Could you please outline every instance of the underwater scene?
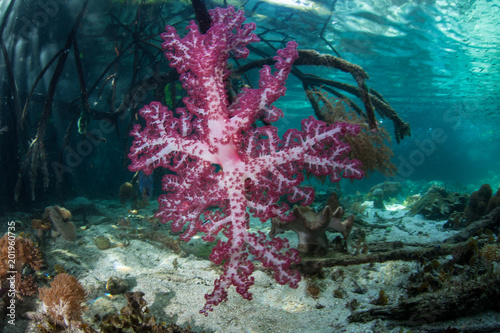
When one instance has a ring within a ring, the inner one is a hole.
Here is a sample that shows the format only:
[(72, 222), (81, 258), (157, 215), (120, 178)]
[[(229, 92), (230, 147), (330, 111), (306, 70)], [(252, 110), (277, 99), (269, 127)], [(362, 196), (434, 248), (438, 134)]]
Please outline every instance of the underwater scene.
[(500, 332), (500, 19), (500, 1), (493, 0), (0, 0), (0, 332), (222, 332), (272, 333), (289, 332)]

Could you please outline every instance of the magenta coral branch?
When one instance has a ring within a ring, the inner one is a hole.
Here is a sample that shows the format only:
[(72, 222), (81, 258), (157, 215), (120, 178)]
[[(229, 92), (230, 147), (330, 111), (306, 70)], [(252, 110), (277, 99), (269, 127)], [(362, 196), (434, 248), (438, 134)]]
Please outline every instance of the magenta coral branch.
[(269, 122), (274, 122), (283, 116), (282, 111), (272, 105), (278, 98), (284, 95), (286, 90), (284, 86), (291, 69), (294, 60), (298, 57), (297, 46), (296, 42), (289, 42), (286, 48), (278, 51), (278, 56), (274, 57), (278, 71), (272, 75), (270, 66), (265, 66), (260, 72), (259, 89), (245, 89), (239, 94), (238, 99), (231, 107), (232, 119), (231, 117), (232, 127), (244, 130), (249, 129), (256, 120), (260, 117)]
[(269, 239), (262, 233), (254, 234), (249, 232), (250, 213), (264, 222), (273, 216), (289, 222), (292, 217), (288, 204), (279, 201), (285, 196), (292, 202), (298, 202), (304, 205), (310, 204), (314, 198), (314, 189), (301, 186), (304, 171), (319, 175), (330, 175), (332, 182), (342, 178), (362, 178), (358, 161), (347, 159), (350, 148), (342, 139), (345, 134), (356, 135), (359, 127), (342, 123), (328, 125), (311, 117), (303, 121), (301, 130), (290, 129), (281, 140), (275, 126), (253, 127), (255, 121), (262, 116), (271, 123), (283, 116), (283, 112), (272, 105), (285, 92), (285, 82), (297, 55), (297, 43), (291, 42), (277, 53), (274, 74), (268, 66), (260, 71), (259, 87), (255, 89), (245, 88), (230, 103), (226, 91), (226, 81), (229, 75), (228, 62), (230, 54), (243, 59), (248, 55), (247, 43), (259, 41), (252, 32), (256, 26), (252, 24), (242, 25), (245, 19), (242, 11), (235, 11), (233, 7), (211, 10), (212, 26), (204, 35), (192, 21), (188, 28), (188, 33), (181, 39), (174, 28), (167, 26), (163, 34), (165, 54), (179, 74), (188, 95), (184, 100), (186, 107), (177, 109), (175, 113), (156, 101), (146, 106), (139, 112), (147, 123), (143, 129), (137, 124), (131, 133), (134, 139), (129, 155), (132, 171), (143, 170), (148, 173), (159, 166), (172, 171), (163, 178), (164, 195), (159, 198), (160, 207), (157, 215), (165, 223), (172, 220), (172, 231), (183, 232), (180, 239), (188, 241), (199, 232), (204, 233), (203, 240), (214, 241), (221, 231), (228, 239), (218, 241), (210, 257), (215, 264), (224, 264), (223, 274), (215, 281), (214, 291), (206, 296), (206, 303), (201, 312), (206, 315), (217, 305), (226, 300), (228, 291), (232, 285), (246, 300), (253, 298), (249, 290), (255, 281), (251, 275), (254, 269), (253, 260), (261, 261), (264, 266), (272, 269), (278, 282), (296, 288), (301, 276), (290, 268), (299, 262), (297, 249), (289, 249), (287, 240), (277, 238)]

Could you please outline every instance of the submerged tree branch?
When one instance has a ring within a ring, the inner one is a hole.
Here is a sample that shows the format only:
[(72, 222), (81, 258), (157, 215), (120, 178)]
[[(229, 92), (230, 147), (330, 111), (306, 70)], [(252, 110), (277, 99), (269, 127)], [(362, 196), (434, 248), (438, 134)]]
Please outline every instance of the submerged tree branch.
[(7, 75), (8, 80), (11, 92), (12, 99), (14, 104), (14, 111), (16, 115), (15, 119), (19, 122), (20, 120), (21, 108), (21, 104), (18, 90), (11, 61), (10, 60), (7, 49), (5, 45), (3, 37), (3, 33), (5, 29), (6, 24), (15, 3), (15, 0), (11, 0), (11, 1), (4, 14), (3, 19), (0, 25), (0, 47), (4, 58)]
[(76, 34), (88, 4), (90, 0), (85, 0), (77, 16), (63, 48), (64, 52), (58, 57), (58, 61), (49, 85), (47, 94), (36, 134), (23, 160), (14, 195), (16, 201), (18, 201), (21, 188), (22, 179), (28, 175), (30, 180), (31, 198), (35, 201), (35, 190), (38, 172), (39, 167), (42, 169), (44, 188), (47, 188), (49, 184), (49, 179), (44, 142), (47, 124), (50, 118), (52, 111), (52, 107), (57, 85), (61, 75), (71, 48), (74, 42)]
[[(322, 78), (309, 74), (304, 74), (295, 68), (292, 73), (300, 79), (306, 87), (325, 85), (343, 90), (358, 97), (362, 100), (366, 112), (365, 116), (371, 129), (377, 129), (377, 124), (374, 113), (374, 105), (381, 116), (390, 118), (393, 122), (395, 127), (395, 138), (398, 143), (406, 136), (411, 136), (409, 124), (401, 120), (398, 115), (382, 97), (378, 92), (368, 88), (365, 81), (368, 79), (368, 75), (362, 67), (351, 63), (341, 58), (330, 55), (321, 54), (313, 50), (299, 50), (299, 56), (294, 63), (294, 66), (308, 65), (339, 69), (344, 72), (351, 74), (357, 83), (357, 87), (349, 84)], [(260, 68), (265, 65), (272, 65), (275, 61), (271, 56), (263, 59), (257, 60), (241, 66), (234, 70), (232, 74), (239, 77), (251, 69)]]

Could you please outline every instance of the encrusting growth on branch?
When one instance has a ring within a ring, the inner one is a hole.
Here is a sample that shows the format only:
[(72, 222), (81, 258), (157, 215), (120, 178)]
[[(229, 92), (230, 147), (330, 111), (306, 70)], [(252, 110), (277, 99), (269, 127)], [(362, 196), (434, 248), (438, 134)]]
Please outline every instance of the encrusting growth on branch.
[(350, 157), (360, 161), (362, 170), (368, 175), (373, 172), (377, 171), (386, 176), (393, 176), (397, 168), (391, 161), (393, 154), (390, 145), (390, 137), (384, 127), (380, 126), (377, 131), (372, 131), (363, 119), (364, 114), (356, 112), (352, 102), (347, 99), (343, 99), (329, 98), (327, 94), (318, 89), (313, 89), (306, 92), (315, 110), (317, 118), (329, 124), (340, 122), (345, 122), (359, 125), (361, 129), (359, 133), (355, 136), (347, 135), (344, 139), (351, 147)]

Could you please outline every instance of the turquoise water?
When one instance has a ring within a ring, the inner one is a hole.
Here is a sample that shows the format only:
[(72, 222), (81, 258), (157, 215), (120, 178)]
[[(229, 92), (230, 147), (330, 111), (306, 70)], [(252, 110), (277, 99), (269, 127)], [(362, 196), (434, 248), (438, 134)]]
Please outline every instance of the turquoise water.
[[(228, 3), (245, 10), (248, 20), (257, 23), (257, 34), (274, 47), (280, 47), (280, 40), (297, 40), (300, 49), (313, 49), (328, 54), (339, 55), (346, 60), (363, 67), (369, 75), (368, 86), (380, 92), (403, 120), (410, 123), (412, 136), (393, 146), (395, 164), (411, 171), (401, 173), (399, 178), (428, 181), (434, 180), (478, 186), (486, 181), (498, 185), (498, 148), (499, 107), (498, 90), (500, 77), (498, 20), (499, 4), (495, 1), (257, 1)], [(165, 73), (169, 68), (157, 49), (141, 41), (159, 45), (154, 37), (165, 23), (175, 24), (181, 31), (193, 12), (185, 2), (150, 3), (141, 10), (136, 28), (140, 33), (134, 45), (132, 28), (138, 6), (132, 1), (95, 3), (91, 1), (78, 32), (79, 57), (83, 65), (86, 83), (89, 87), (89, 107), (103, 118), (120, 106), (133, 81), (137, 82), (154, 73)], [(38, 2), (23, 1), (14, 3), (11, 15), (5, 19), (3, 38), (17, 88), (18, 100), (12, 100), (8, 67), (2, 57), (2, 125), (10, 129), (0, 135), (2, 160), (15, 163), (1, 166), (9, 176), (2, 193), (7, 201), (11, 200), (22, 159), (36, 133), (43, 103), (55, 64), (36, 86), (21, 128), (22, 108), (38, 74), (64, 44), (68, 30), (80, 7), (80, 2)], [(107, 145), (95, 140), (74, 157), (79, 139), (75, 123), (79, 113), (78, 99), (80, 87), (72, 48), (68, 63), (64, 66), (56, 87), (53, 109), (45, 139), (48, 159), (64, 164), (58, 169), (49, 162), (49, 184), (73, 194), (111, 196), (124, 178), (128, 178), (124, 151), (131, 114), (155, 97), (147, 94), (131, 105), (114, 128), (102, 127), (90, 116), (89, 129), (101, 131), (98, 136), (107, 139)], [(312, 113), (300, 81), (291, 75), (287, 83), (288, 93), (276, 103), (287, 115), (286, 121), (277, 124), (282, 132)], [(354, 83), (350, 75), (334, 70), (305, 67), (304, 72), (347, 83)], [(379, 121), (393, 134), (391, 121), (379, 117)], [(375, 175), (366, 187), (386, 179)], [(105, 70), (120, 52), (127, 53), (114, 64)], [(440, 142), (427, 142), (437, 130)], [(1, 1), (1, 12), (6, 11), (11, 1)], [(261, 42), (258, 47), (271, 55), (268, 45)], [(30, 197), (24, 182), (22, 198)], [(105, 181), (112, 186), (102, 188), (97, 184)], [(209, 9), (221, 4), (208, 2)], [(86, 182), (81, 179), (92, 178), (97, 182)], [(428, 143), (428, 149), (422, 148), (423, 143)]]
[[(370, 76), (368, 84), (383, 95), (412, 128), (412, 137), (404, 140), (400, 145), (394, 144), (395, 161), (404, 167), (414, 149), (422, 150), (417, 143), (425, 142), (437, 130), (443, 130), (444, 141), (437, 143), (435, 150), (430, 148), (424, 151), (424, 161), (415, 163), (411, 178), (431, 180), (438, 179), (449, 182), (471, 183), (492, 181), (498, 186), (498, 133), (500, 122), (500, 106), (499, 99), (500, 71), (499, 52), (500, 46), (499, 23), (495, 17), (500, 11), (499, 3), (494, 1), (337, 1), (331, 14), (323, 6), (305, 13), (297, 14), (301, 23), (288, 26), (290, 35), (297, 37), (301, 46), (314, 48), (322, 52), (332, 52), (319, 35), (326, 24), (323, 36), (342, 57), (363, 67)], [(335, 79), (346, 77), (336, 72), (326, 74)], [(299, 101), (298, 115), (308, 102)], [(269, 3), (267, 8), (275, 8), (275, 13), (281, 13), (280, 9)], [(314, 17), (315, 26), (308, 23), (307, 17)], [(390, 132), (392, 125), (384, 121)], [(288, 7), (283, 14), (287, 13), (294, 10)], [(268, 17), (268, 25), (273, 18)]]
[[(179, 233), (152, 217), (159, 210), (156, 200), (162, 193), (162, 177), (173, 173), (159, 167), (152, 175), (131, 172), (129, 154), (133, 140), (129, 134), (135, 124), (146, 124), (137, 111), (155, 99), (180, 108), (185, 94), (162, 53), (160, 33), (165, 25), (173, 25), (182, 36), (189, 21), (194, 19), (193, 5), (188, 1), (138, 1), (54, 0), (28, 1), (0, 0), (0, 173), (2, 177), (0, 188), (1, 223), (16, 220), (17, 233), (30, 237), (44, 250), (48, 264), (34, 276), (39, 285), (49, 285), (60, 261), (89, 288), (95, 275), (102, 281), (115, 273), (129, 278), (152, 295), (163, 292), (157, 278), (150, 286), (143, 269), (153, 276), (167, 271), (172, 277), (166, 289), (179, 287), (178, 304), (171, 295), (154, 310), (163, 314), (160, 307), (170, 305), (170, 322), (183, 315), (182, 324), (192, 322), (208, 331), (224, 331), (221, 326), (230, 324), (235, 318), (219, 313), (207, 321), (198, 312), (204, 301), (202, 297), (219, 274), (207, 259), (214, 244), (203, 242), (198, 234), (190, 245), (179, 245)], [(231, 5), (244, 10), (248, 21), (256, 24), (261, 43), (251, 45), (249, 59), (230, 60), (230, 69), (273, 55), (289, 41), (297, 41), (299, 49), (334, 56), (361, 67), (368, 75), (367, 88), (377, 91), (411, 129), (411, 135), (396, 141), (392, 120), (376, 114), (377, 123), (392, 136), (392, 162), (398, 169), (392, 176), (374, 172), (364, 179), (331, 184), (310, 176), (303, 183), (314, 187), (318, 194), (309, 211), (319, 214), (331, 193), (336, 192), (349, 214), (357, 214), (352, 236), (343, 240), (328, 233), (329, 255), (339, 254), (331, 247), (349, 244), (340, 252), (348, 258), (360, 255), (364, 246), (393, 241), (442, 249), (440, 243), (460, 231), (444, 228), (452, 219), (449, 207), (459, 207), (455, 213), (462, 214), (469, 195), (483, 184), (489, 184), (494, 194), (500, 186), (500, 1), (309, 0), (205, 1), (208, 8)], [(303, 283), (295, 294), (288, 289), (273, 290), (275, 282), (256, 284), (256, 301), (242, 304), (242, 322), (249, 321), (253, 307), (272, 308), (292, 322), (295, 311), (317, 319), (337, 315), (336, 281), (347, 290), (356, 281), (366, 281), (367, 297), (352, 291), (342, 304), (343, 311), (356, 296), (366, 309), (390, 279), (390, 293), (404, 299), (409, 275), (422, 267), (410, 261), (345, 268), (353, 278), (350, 282), (333, 263), (321, 285), (329, 294), (318, 303)], [(297, 64), (286, 82), (287, 93), (274, 104), (285, 113), (275, 124), (281, 135), (315, 113), (305, 93), (301, 73), (356, 86), (352, 76), (337, 69)], [(47, 217), (44, 209), (68, 203), (73, 213), (76, 244), (31, 227)], [(426, 203), (441, 210), (438, 218), (407, 213), (413, 202), (424, 196), (432, 184), (453, 192), (444, 204)], [(225, 201), (208, 206), (200, 215), (200, 228), (224, 210)], [(256, 87), (258, 76), (256, 69), (231, 80), (236, 93), (243, 83)], [(113, 301), (102, 285), (89, 303), (94, 314), (99, 312), (99, 301)], [(271, 232), (271, 224), (253, 217), (246, 221), (252, 232)], [(94, 247), (95, 237), (102, 234), (111, 238), (110, 256)], [(188, 195), (178, 200), (178, 211), (192, 212)], [(498, 237), (488, 230), (476, 251), (487, 242), (498, 242)], [(387, 191), (377, 208), (374, 185)], [(352, 93), (341, 91), (364, 111), (363, 102)], [(292, 247), (303, 245), (292, 231), (287, 232)], [(348, 312), (339, 316), (337, 327), (344, 329)], [(398, 182), (397, 190), (384, 188), (385, 181)], [(209, 185), (196, 193), (216, 195)], [(448, 274), (441, 266), (432, 265), (433, 273)], [(216, 176), (226, 168), (216, 164), (213, 171)], [(261, 266), (256, 270), (261, 279), (268, 273)], [(276, 321), (261, 332), (275, 332)], [(476, 252), (468, 261), (472, 267), (479, 258)], [(404, 271), (403, 283), (395, 282), (399, 271)], [(191, 299), (190, 288), (196, 288), (198, 300)], [(370, 328), (359, 323), (352, 332)], [(327, 303), (328, 315), (317, 314)], [(331, 331), (321, 320), (322, 331)], [(459, 271), (455, 276), (464, 277), (467, 272)], [(30, 298), (33, 308), (40, 302)], [(254, 324), (248, 331), (259, 331)], [(244, 208), (237, 213), (246, 217)], [(245, 183), (245, 190), (255, 184)], [(497, 243), (490, 252), (498, 251)], [(115, 263), (108, 267), (111, 256)]]

